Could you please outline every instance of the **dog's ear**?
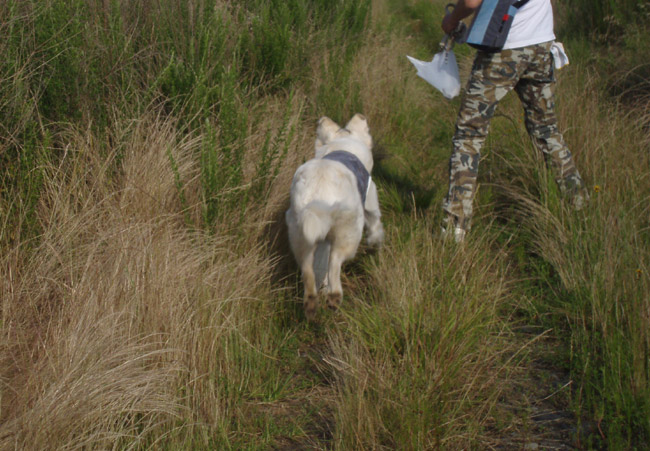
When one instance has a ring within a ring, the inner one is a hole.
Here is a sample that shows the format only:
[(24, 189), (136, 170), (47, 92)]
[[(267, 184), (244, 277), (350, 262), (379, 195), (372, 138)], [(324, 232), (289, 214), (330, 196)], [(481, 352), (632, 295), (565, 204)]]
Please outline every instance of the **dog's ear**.
[(359, 113), (357, 113), (348, 123), (345, 128), (362, 140), (369, 148), (372, 147), (372, 138), (369, 131), (369, 127), (365, 116)]
[(341, 127), (328, 117), (323, 117), (318, 121), (317, 132), (317, 136), (315, 145), (316, 149), (328, 143), (333, 139), (340, 128)]

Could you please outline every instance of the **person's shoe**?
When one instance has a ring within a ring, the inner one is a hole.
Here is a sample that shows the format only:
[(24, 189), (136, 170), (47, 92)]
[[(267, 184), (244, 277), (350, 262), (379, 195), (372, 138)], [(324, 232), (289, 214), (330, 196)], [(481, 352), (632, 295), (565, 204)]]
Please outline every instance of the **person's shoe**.
[(585, 191), (578, 193), (571, 198), (571, 203), (575, 211), (580, 211), (584, 209), (588, 204), (590, 200), (588, 193)]
[(450, 233), (449, 228), (442, 227), (441, 230), (443, 238), (446, 239), (453, 237), (456, 243), (461, 243), (465, 240), (466, 230), (458, 226), (452, 228)]

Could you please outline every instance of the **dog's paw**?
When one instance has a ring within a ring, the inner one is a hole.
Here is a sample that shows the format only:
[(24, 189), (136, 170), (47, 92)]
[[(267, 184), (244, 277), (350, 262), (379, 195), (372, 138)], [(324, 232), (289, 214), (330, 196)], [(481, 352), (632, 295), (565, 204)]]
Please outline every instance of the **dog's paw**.
[(380, 226), (375, 229), (370, 231), (366, 240), (368, 245), (375, 248), (380, 248), (384, 241), (384, 229)]
[(315, 318), (318, 306), (318, 295), (306, 295), (304, 301), (304, 310), (306, 318), (310, 321)]
[(342, 299), (342, 293), (329, 293), (327, 297), (327, 307), (332, 310), (336, 310), (340, 306)]
[(327, 293), (329, 293), (330, 287), (329, 289), (329, 285), (325, 284), (323, 284), (320, 288), (318, 292), (320, 296), (325, 297), (326, 297)]

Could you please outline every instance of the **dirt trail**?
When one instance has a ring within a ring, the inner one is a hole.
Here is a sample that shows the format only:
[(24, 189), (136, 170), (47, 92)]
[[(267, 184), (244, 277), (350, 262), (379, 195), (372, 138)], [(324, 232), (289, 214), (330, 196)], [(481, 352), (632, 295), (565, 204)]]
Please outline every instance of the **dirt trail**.
[(515, 330), (517, 339), (527, 346), (527, 354), (507, 383), (507, 388), (500, 398), (495, 410), (496, 427), (491, 430), (494, 437), (493, 449), (504, 450), (571, 450), (580, 449), (578, 423), (570, 408), (572, 384), (568, 371), (554, 363), (557, 359), (556, 352), (560, 345), (552, 335), (552, 331), (545, 331), (533, 326), (522, 326)]

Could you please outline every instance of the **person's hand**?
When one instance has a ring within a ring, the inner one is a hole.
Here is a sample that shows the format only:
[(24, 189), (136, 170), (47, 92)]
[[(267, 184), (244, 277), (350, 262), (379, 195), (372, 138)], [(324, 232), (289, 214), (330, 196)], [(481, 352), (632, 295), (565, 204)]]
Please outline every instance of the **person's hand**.
[(443, 19), (442, 24), (442, 28), (445, 33), (445, 34), (449, 35), (454, 31), (455, 31), (460, 21), (454, 18), (452, 13), (447, 13)]
[(449, 5), (453, 7), (450, 12), (448, 7), (448, 12), (443, 19), (442, 24), (442, 28), (445, 33), (449, 35), (454, 32), (459, 25), (460, 21), (472, 14), (482, 4), (483, 0), (458, 0), (456, 5)]

